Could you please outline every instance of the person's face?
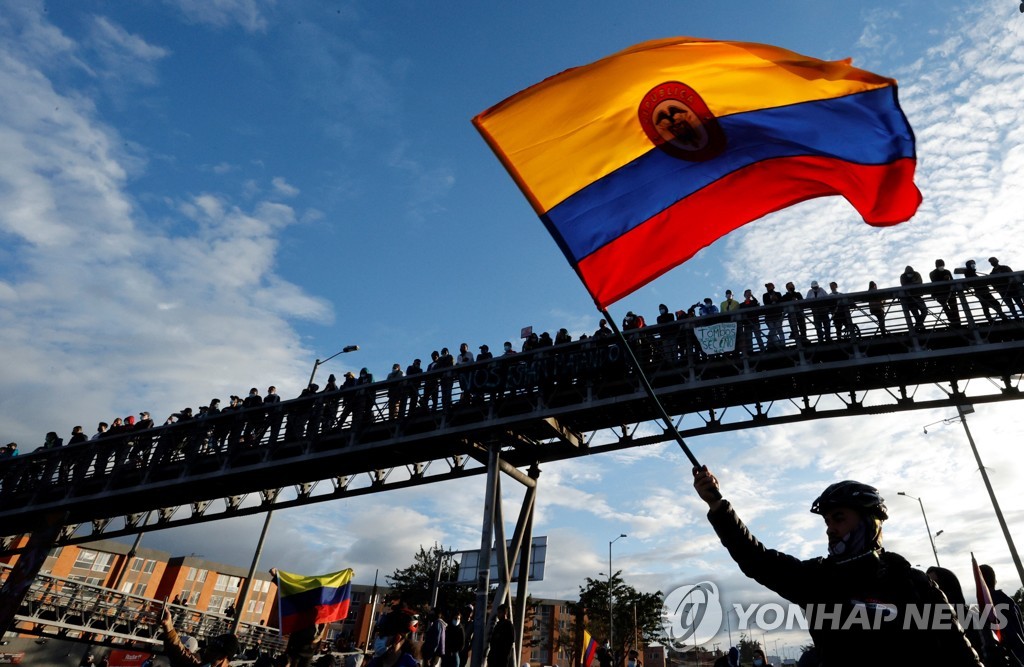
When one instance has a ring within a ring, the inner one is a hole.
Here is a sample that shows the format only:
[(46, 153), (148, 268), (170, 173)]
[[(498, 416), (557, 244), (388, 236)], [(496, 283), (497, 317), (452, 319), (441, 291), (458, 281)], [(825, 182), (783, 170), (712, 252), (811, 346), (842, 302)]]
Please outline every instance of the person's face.
[(786, 289), (791, 292), (795, 290), (795, 285), (791, 282), (790, 282), (786, 284)]
[(826, 525), (826, 534), (828, 539), (829, 545), (833, 545), (839, 542), (856, 528), (861, 519), (857, 512), (848, 508), (837, 508), (822, 514)]

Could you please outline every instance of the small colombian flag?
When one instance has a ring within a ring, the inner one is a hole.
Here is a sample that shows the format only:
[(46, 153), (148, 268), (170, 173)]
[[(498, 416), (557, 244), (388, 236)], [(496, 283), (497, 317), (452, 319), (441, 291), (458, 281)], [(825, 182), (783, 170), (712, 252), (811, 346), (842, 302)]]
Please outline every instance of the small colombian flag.
[(592, 637), (588, 631), (584, 630), (583, 633), (583, 647), (581, 663), (583, 667), (591, 667), (594, 662), (598, 645), (596, 641)]
[(853, 67), (849, 60), (826, 62), (766, 44), (673, 38), (643, 43), (588, 65), (568, 70), (509, 97), (472, 120), (524, 193), (601, 309), (683, 262), (730, 231), (771, 212), (814, 197), (837, 194), (846, 198), (869, 225), (886, 226), (909, 220), (922, 200), (913, 180), (916, 163), (914, 134), (897, 101), (896, 81)]
[(351, 583), (354, 573), (352, 569), (346, 569), (341, 571), (317, 576), (307, 576), (285, 572), (278, 570), (279, 600), (279, 613), (282, 634), (287, 634), (315, 624), (328, 623), (347, 618), (351, 597)]

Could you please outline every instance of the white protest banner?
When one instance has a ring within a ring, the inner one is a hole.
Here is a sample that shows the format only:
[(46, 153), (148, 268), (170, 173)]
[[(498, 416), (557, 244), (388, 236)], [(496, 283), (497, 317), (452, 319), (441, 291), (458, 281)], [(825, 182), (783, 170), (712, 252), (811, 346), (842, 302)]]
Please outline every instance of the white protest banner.
[(735, 351), (736, 345), (737, 322), (725, 322), (703, 327), (695, 327), (694, 332), (704, 353), (709, 355), (714, 354), (720, 354)]

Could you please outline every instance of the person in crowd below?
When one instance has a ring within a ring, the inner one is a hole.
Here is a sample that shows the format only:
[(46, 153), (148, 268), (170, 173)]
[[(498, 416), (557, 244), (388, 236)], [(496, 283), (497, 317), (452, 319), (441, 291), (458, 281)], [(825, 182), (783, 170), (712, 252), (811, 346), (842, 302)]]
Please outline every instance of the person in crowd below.
[(424, 667), (438, 667), (446, 652), (446, 644), (447, 624), (441, 610), (434, 608), (430, 614), (430, 619), (423, 637), (423, 641), (420, 648)]
[(407, 394), (405, 387), (398, 381), (405, 377), (405, 375), (399, 363), (394, 363), (391, 371), (386, 378), (389, 384), (388, 391), (388, 412), (390, 420), (395, 420), (402, 417), (404, 413)]
[(764, 318), (768, 332), (767, 337), (767, 344), (769, 349), (782, 349), (785, 345), (782, 326), (783, 316), (781, 304), (782, 296), (775, 288), (774, 283), (770, 282), (764, 284), (766, 290), (762, 298), (762, 305), (766, 308)]
[(521, 348), (522, 352), (528, 352), (538, 348), (539, 346), (539, 338), (537, 333), (531, 331), (525, 339)]
[(450, 621), (447, 626), (445, 632), (445, 645), (444, 652), (441, 663), (441, 667), (461, 667), (460, 657), (465, 645), (465, 632), (461, 620), (461, 612), (456, 609), (450, 614)]
[(236, 637), (232, 634), (223, 634), (210, 639), (198, 654), (187, 649), (183, 644), (178, 633), (173, 626), (173, 622), (169, 609), (165, 606), (162, 614), (161, 625), (164, 635), (164, 653), (169, 659), (172, 667), (188, 667), (192, 666), (215, 667), (228, 667), (232, 658), (240, 652), (240, 645)]
[[(994, 278), (991, 284), (1002, 297), (1008, 313), (1010, 317), (1019, 318), (1024, 317), (1024, 293), (1020, 281), (1008, 276), (1001, 276), (998, 280)], [(993, 256), (988, 259), (991, 266), (990, 276), (996, 276), (1002, 274), (1009, 274), (1013, 272), (1010, 267), (999, 263), (998, 259)]]
[(568, 343), (572, 341), (572, 336), (568, 332), (566, 328), (560, 328), (556, 334), (554, 341), (556, 345), (564, 344)]
[(456, 358), (455, 363), (456, 365), (472, 363), (474, 362), (474, 357), (470, 350), (468, 343), (462, 343), (460, 346), (460, 351)]
[(407, 379), (406, 386), (408, 411), (407, 414), (413, 414), (418, 407), (420, 399), (419, 394), (420, 376), (423, 372), (421, 365), (421, 361), (418, 357), (406, 368), (405, 373)]
[(935, 268), (929, 274), (930, 282), (935, 284), (932, 293), (933, 298), (937, 301), (945, 314), (949, 327), (961, 327), (961, 322), (952, 283), (953, 275), (945, 266), (944, 259), (935, 259)]
[(740, 305), (739, 302), (734, 299), (732, 291), (727, 289), (725, 292), (726, 298), (720, 305), (720, 313), (726, 313), (731, 312), (739, 309)]
[(1007, 623), (1001, 631), (1001, 644), (1016, 660), (1018, 664), (1024, 664), (1024, 624), (1020, 608), (1008, 594), (1001, 590), (996, 588), (996, 579), (993, 568), (987, 564), (981, 564), (979, 569), (985, 582), (991, 593), (993, 604), (1002, 606)]
[(464, 645), (459, 655), (459, 660), (461, 667), (468, 667), (470, 664), (470, 659), (475, 631), (475, 625), (474, 608), (472, 604), (468, 604), (463, 607), (461, 615), (461, 625), (464, 629), (465, 634)]
[(836, 335), (837, 340), (843, 337), (845, 331), (846, 338), (854, 338), (859, 336), (859, 329), (853, 321), (850, 307), (847, 301), (843, 298), (843, 294), (839, 292), (837, 282), (833, 281), (829, 283), (830, 291), (829, 296), (833, 299), (833, 303), (831, 311), (832, 320)]
[(148, 411), (143, 411), (139, 413), (139, 421), (135, 425), (135, 430), (143, 430), (153, 428), (154, 424)]
[(480, 351), (476, 357), (476, 361), (485, 361), (493, 359), (493, 354), (489, 350), (489, 346), (485, 344), (478, 347)]
[(883, 336), (887, 336), (888, 332), (886, 328), (886, 301), (878, 296), (869, 293), (878, 291), (877, 284), (873, 281), (869, 281), (868, 292), (868, 305), (870, 314), (876, 319), (878, 326), (878, 333)]
[(68, 446), (73, 445), (88, 441), (88, 436), (85, 434), (82, 426), (78, 425), (78, 426), (73, 427), (71, 436), (68, 441)]
[(615, 335), (604, 318), (599, 321), (599, 328), (594, 332), (593, 337), (598, 338), (603, 338)]
[[(964, 619), (967, 608), (966, 600), (959, 580), (951, 570), (937, 566), (931, 566), (926, 571), (927, 576), (940, 588), (959, 617)], [(985, 654), (982, 637), (977, 628), (965, 628), (965, 634), (977, 654), (982, 657), (984, 663), (989, 664), (984, 658)]]
[(811, 286), (805, 298), (813, 303), (811, 305), (812, 316), (818, 342), (827, 342), (831, 341), (830, 325), (829, 318), (829, 311), (831, 305), (828, 292), (821, 288), (816, 280), (811, 282)]
[(56, 432), (51, 431), (46, 434), (43, 445), (42, 444), (41, 449), (54, 449), (63, 446), (63, 439), (59, 437)]
[(503, 352), (502, 356), (510, 356), (516, 354), (510, 341), (505, 341), (503, 344)]
[(787, 282), (785, 286), (787, 291), (781, 296), (780, 301), (788, 306), (787, 311), (787, 317), (790, 331), (789, 335), (789, 339), (807, 342), (806, 329), (806, 321), (802, 309), (792, 302), (803, 300), (803, 296), (797, 291), (793, 282)]
[(509, 616), (509, 605), (505, 603), (498, 607), (488, 639), (487, 667), (516, 667), (516, 662), (513, 650), (514, 638), (514, 628)]
[[(901, 300), (908, 317), (914, 320), (913, 326), (916, 331), (923, 331), (924, 327), (924, 322), (927, 316), (928, 311), (923, 298), (920, 294), (905, 295)], [(908, 265), (905, 268), (904, 273), (900, 275), (900, 284), (904, 287), (913, 287), (924, 284), (923, 283), (920, 273), (914, 270), (912, 266)]]
[(109, 429), (109, 425), (105, 422), (100, 421), (98, 424), (96, 433), (89, 439), (96, 440), (100, 438), (105, 437)]
[[(984, 316), (991, 325), (995, 320), (991, 314), (993, 310), (1000, 319), (1004, 321), (1008, 319), (1002, 310), (998, 302), (992, 294), (988, 285), (980, 281), (972, 283), (971, 288), (975, 296), (982, 308)], [(967, 279), (975, 278), (979, 276), (976, 266), (976, 263), (974, 259), (966, 261), (965, 267), (955, 269), (954, 273), (961, 274)]]
[[(694, 487), (701, 499), (709, 505), (708, 520), (742, 573), (807, 611), (810, 634), (824, 665), (876, 665), (878, 656), (885, 656), (885, 665), (942, 665), (946, 667), (982, 667), (943, 593), (931, 583), (925, 573), (911, 567), (904, 557), (882, 549), (882, 524), (889, 516), (883, 499), (875, 488), (849, 479), (828, 486), (811, 505), (811, 512), (820, 515), (825, 521), (829, 557), (803, 560), (766, 547), (753, 536), (721, 493), (717, 478), (705, 467), (694, 469)], [(939, 626), (925, 621), (913, 622), (922, 606), (950, 621)]]
[(764, 341), (760, 326), (759, 316), (756, 310), (760, 305), (750, 289), (744, 290), (744, 299), (739, 305), (740, 310), (746, 311), (741, 322), (743, 333), (743, 338), (746, 352), (753, 352), (753, 341), (756, 337), (758, 350), (764, 351)]
[(541, 333), (538, 339), (537, 346), (538, 348), (549, 347), (553, 345), (553, 341), (549, 333), (546, 331)]
[(710, 297), (706, 297), (701, 304), (697, 305), (697, 309), (699, 316), (711, 316), (719, 313), (718, 307), (714, 305), (712, 300)]
[(0, 449), (0, 458), (7, 458), (17, 456), (18, 452), (18, 446), (16, 442), (9, 442)]
[(405, 627), (396, 627), (388, 631), (385, 635), (385, 649), (379, 654), (374, 656), (366, 667), (420, 667), (419, 645), (412, 638), (412, 633), (415, 629), (412, 624)]

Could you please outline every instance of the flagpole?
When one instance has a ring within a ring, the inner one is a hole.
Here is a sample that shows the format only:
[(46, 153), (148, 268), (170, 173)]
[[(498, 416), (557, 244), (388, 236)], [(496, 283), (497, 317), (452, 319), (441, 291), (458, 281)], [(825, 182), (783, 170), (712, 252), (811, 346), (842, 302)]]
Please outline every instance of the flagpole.
[(625, 337), (606, 308), (598, 308), (625, 349), (627, 356), (637, 373), (643, 387), (648, 396), (657, 410), (660, 418), (665, 425), (667, 430), (674, 438), (695, 469), (699, 469), (703, 467), (689, 448), (676, 428), (669, 415), (659, 400), (642, 367)]

